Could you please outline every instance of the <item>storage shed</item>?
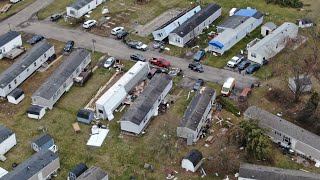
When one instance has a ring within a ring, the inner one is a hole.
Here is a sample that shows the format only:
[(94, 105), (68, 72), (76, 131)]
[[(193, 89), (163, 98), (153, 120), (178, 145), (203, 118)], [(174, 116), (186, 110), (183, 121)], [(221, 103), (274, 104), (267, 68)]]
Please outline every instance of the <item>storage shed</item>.
[(7, 174), (8, 172), (8, 171), (0, 167), (0, 178)]
[(7, 96), (8, 102), (15, 104), (17, 104), (23, 100), (25, 96), (24, 93), (25, 92), (21, 89), (17, 88), (15, 89)]
[(298, 27), (302, 28), (306, 28), (311, 27), (315, 25), (313, 21), (312, 20), (307, 18), (302, 18), (304, 19), (297, 19), (296, 23), (298, 26)]
[(88, 168), (84, 163), (80, 163), (76, 165), (68, 174), (68, 180), (77, 180), (78, 177), (87, 170), (88, 170)]
[(0, 59), (2, 59), (6, 53), (10, 51), (14, 48), (22, 45), (22, 39), (20, 33), (19, 33), (15, 31), (10, 31), (0, 36)]
[(312, 86), (312, 84), (311, 77), (303, 75), (301, 75), (297, 78), (298, 77), (293, 77), (289, 78), (289, 82), (288, 83), (289, 87), (294, 93), (299, 92), (311, 92)]
[(264, 37), (268, 35), (274, 30), (277, 28), (277, 25), (272, 22), (268, 22), (264, 24), (261, 28), (261, 35)]
[(20, 164), (7, 174), (4, 176), (0, 178), (0, 180), (42, 180), (51, 179), (52, 175), (56, 174), (58, 170), (60, 167), (60, 160), (58, 154), (56, 154), (49, 150), (43, 150), (34, 154), (28, 159)]
[(180, 47), (184, 47), (185, 44), (203, 32), (203, 30), (213, 23), (217, 18), (221, 16), (222, 9), (219, 5), (215, 4), (209, 4), (208, 6), (202, 9), (186, 21), (184, 23), (169, 34), (169, 44), (171, 44)]
[(80, 122), (87, 123), (85, 124), (90, 124), (94, 119), (94, 112), (90, 110), (86, 109), (80, 109), (77, 114), (77, 120)]
[(45, 108), (37, 105), (31, 105), (27, 110), (27, 116), (30, 118), (39, 120), (44, 116), (46, 112)]
[(76, 0), (76, 2), (75, 2), (70, 5), (66, 7), (66, 11), (68, 16), (76, 18), (79, 18), (86, 14), (90, 11), (94, 9), (106, 0)]
[(184, 157), (181, 163), (182, 168), (186, 169), (186, 171), (196, 172), (198, 168), (202, 165), (204, 159), (201, 152), (199, 150), (193, 149), (188, 153), (188, 155)]
[(141, 134), (148, 124), (153, 116), (158, 113), (158, 108), (160, 104), (165, 98), (171, 89), (173, 84), (172, 77), (167, 74), (160, 73), (162, 74), (157, 74), (152, 78), (151, 82), (147, 85), (143, 91), (133, 103), (126, 112), (120, 120), (121, 130), (127, 132), (132, 133), (136, 135)]
[(31, 146), (33, 150), (37, 152), (44, 149), (48, 149), (54, 145), (54, 140), (51, 135), (46, 132), (35, 139), (33, 140)]
[(102, 169), (98, 167), (92, 166), (78, 177), (77, 180), (106, 180), (110, 179), (108, 178), (108, 174), (102, 170)]
[(22, 56), (14, 63), (8, 68), (0, 74), (0, 97), (5, 97), (23, 82), (30, 76), (44, 63), (55, 53), (53, 45), (45, 41), (40, 41), (42, 42), (37, 43), (31, 50)]
[(91, 55), (87, 50), (83, 49), (77, 49), (72, 52), (59, 67), (39, 88), (32, 96), (32, 104), (41, 106), (47, 108), (52, 109), (54, 104), (58, 101), (61, 96), (71, 88), (74, 82), (73, 78), (77, 77), (91, 62)]
[(114, 118), (113, 113), (113, 112), (125, 99), (130, 91), (141, 81), (147, 78), (147, 75), (150, 70), (149, 63), (147, 62), (143, 62), (139, 61), (127, 72), (110, 88), (96, 101), (96, 110), (97, 116), (98, 118), (111, 120)]
[(9, 128), (2, 125), (0, 125), (0, 155), (3, 155), (11, 149), (17, 144), (16, 137), (15, 133), (10, 129)]

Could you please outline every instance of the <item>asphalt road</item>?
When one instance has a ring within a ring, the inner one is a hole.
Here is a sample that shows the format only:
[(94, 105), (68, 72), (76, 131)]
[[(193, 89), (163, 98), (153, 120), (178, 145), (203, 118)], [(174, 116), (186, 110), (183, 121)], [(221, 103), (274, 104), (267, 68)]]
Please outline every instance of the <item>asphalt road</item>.
[(201, 73), (194, 72), (188, 69), (188, 65), (191, 61), (185, 59), (167, 55), (160, 53), (157, 51), (149, 50), (144, 52), (137, 50), (129, 48), (124, 44), (120, 41), (110, 38), (102, 37), (88, 33), (84, 31), (77, 29), (72, 29), (64, 28), (59, 26), (54, 23), (48, 22), (41, 22), (38, 21), (34, 22), (25, 23), (23, 27), (17, 29), (30, 33), (38, 34), (42, 35), (47, 38), (50, 38), (65, 42), (69, 40), (75, 40), (76, 46), (89, 49), (93, 49), (93, 44), (92, 40), (95, 39), (95, 50), (117, 57), (117, 58), (128, 59), (131, 54), (138, 53), (142, 54), (148, 59), (152, 57), (162, 57), (170, 61), (172, 66), (181, 68), (186, 76), (194, 78), (201, 78), (207, 81), (223, 84), (225, 80), (229, 77), (234, 77), (236, 80), (236, 86), (239, 88), (249, 87), (258, 80), (254, 77), (246, 75), (244, 76), (238, 73), (222, 69), (215, 68), (207, 66), (204, 66), (205, 72)]
[(95, 50), (123, 59), (129, 59), (130, 54), (138, 53), (143, 54), (148, 59), (152, 57), (162, 57), (170, 61), (172, 66), (181, 68), (186, 76), (193, 78), (201, 78), (207, 81), (223, 84), (228, 77), (234, 77), (236, 80), (236, 86), (239, 88), (249, 87), (258, 80), (255, 77), (242, 75), (231, 71), (204, 66), (205, 72), (203, 73), (197, 73), (188, 69), (188, 64), (192, 61), (163, 54), (156, 51), (149, 50), (145, 52), (128, 48), (127, 46), (120, 41), (91, 34), (78, 29), (69, 29), (61, 27), (51, 22), (30, 20), (33, 14), (34, 14), (41, 9), (51, 4), (55, 0), (36, 0), (35, 2), (9, 18), (1, 22), (0, 23), (0, 33), (9, 31), (9, 23), (11, 29), (30, 33), (43, 35), (44, 37), (59, 40), (63, 42), (70, 40), (75, 40), (76, 46), (89, 49), (93, 48), (92, 40), (95, 39)]

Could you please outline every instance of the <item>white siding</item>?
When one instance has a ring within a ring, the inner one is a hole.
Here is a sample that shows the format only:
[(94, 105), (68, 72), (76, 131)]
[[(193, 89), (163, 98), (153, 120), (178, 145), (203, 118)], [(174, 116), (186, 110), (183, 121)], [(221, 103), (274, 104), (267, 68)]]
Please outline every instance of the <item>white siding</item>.
[[(53, 46), (40, 57), (32, 64), (28, 67), (19, 75), (13, 81), (3, 88), (0, 88), (0, 95), (1, 97), (5, 97), (17, 87), (31, 75), (45, 62), (46, 62), (49, 57), (50, 57), (55, 53), (54, 46)], [(16, 79), (16, 83), (14, 82)]]
[(15, 133), (14, 133), (0, 144), (0, 155), (3, 155), (11, 149), (17, 144), (16, 139)]
[(21, 35), (18, 36), (6, 44), (4, 46), (0, 47), (0, 59), (2, 59), (4, 54), (5, 54), (14, 48), (18, 46), (21, 46), (22, 44), (22, 42)]
[(103, 2), (106, 0), (94, 0), (92, 1), (85, 6), (78, 10), (75, 9), (71, 7), (66, 7), (67, 15), (68, 16), (76, 18), (80, 18), (81, 17), (90, 11), (94, 9), (98, 6)]

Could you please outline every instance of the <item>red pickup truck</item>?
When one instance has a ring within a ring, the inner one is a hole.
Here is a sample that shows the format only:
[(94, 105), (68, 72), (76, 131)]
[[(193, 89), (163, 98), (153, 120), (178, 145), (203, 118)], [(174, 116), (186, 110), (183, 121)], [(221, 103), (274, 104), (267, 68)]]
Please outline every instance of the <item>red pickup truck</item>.
[(161, 67), (165, 67), (166, 68), (170, 67), (170, 62), (165, 60), (166, 59), (160, 58), (153, 58), (149, 60), (150, 63), (157, 66)]

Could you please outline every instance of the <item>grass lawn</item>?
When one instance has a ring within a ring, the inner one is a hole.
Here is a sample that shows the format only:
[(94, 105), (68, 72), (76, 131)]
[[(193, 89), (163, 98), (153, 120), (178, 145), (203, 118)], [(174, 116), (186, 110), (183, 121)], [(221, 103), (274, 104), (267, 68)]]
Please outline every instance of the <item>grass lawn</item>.
[[(21, 1), (17, 3), (12, 5), (6, 13), (1, 13), (0, 16), (0, 20), (2, 20), (18, 12), (32, 3), (35, 0), (25, 0)], [(8, 0), (3, 0), (5, 1), (0, 1), (0, 7), (2, 7), (7, 4), (10, 4), (10, 1)]]

